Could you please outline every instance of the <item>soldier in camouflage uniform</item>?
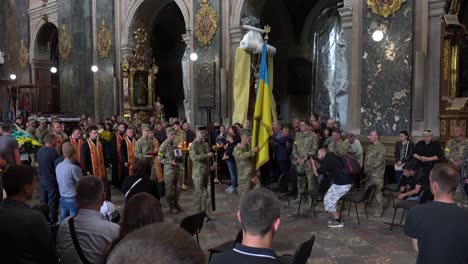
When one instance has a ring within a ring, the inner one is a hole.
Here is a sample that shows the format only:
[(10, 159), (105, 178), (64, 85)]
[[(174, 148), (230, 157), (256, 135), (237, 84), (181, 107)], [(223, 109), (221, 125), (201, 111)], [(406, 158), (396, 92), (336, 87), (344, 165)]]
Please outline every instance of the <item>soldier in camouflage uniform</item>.
[(34, 127), (36, 119), (34, 116), (30, 116), (29, 118), (28, 116), (28, 121), (26, 125), (27, 126), (26, 131), (31, 137), (34, 137), (35, 135), (35, 125)]
[(140, 138), (136, 143), (135, 148), (135, 157), (138, 159), (150, 159), (153, 157), (146, 154), (153, 152), (154, 147), (153, 145), (153, 141), (150, 134), (150, 128), (148, 124), (142, 124), (141, 128), (142, 132), (142, 136)]
[(207, 204), (208, 194), (208, 182), (210, 173), (209, 168), (209, 158), (212, 158), (215, 154), (209, 151), (210, 149), (208, 143), (204, 141), (205, 136), (204, 131), (198, 130), (196, 132), (196, 139), (192, 143), (190, 149), (190, 157), (193, 162), (192, 177), (195, 191), (194, 194), (194, 206), (196, 211), (199, 212), (206, 211), (208, 208)]
[(159, 159), (164, 166), (164, 170), (165, 176), (164, 180), (166, 189), (166, 200), (169, 206), (169, 213), (176, 213), (182, 211), (178, 202), (179, 194), (181, 185), (180, 168), (180, 164), (177, 163), (174, 151), (177, 147), (174, 142), (174, 136), (175, 132), (173, 128), (167, 128), (166, 131), (167, 138), (161, 145), (159, 149), (158, 156)]
[(373, 214), (376, 217), (380, 217), (383, 212), (383, 197), (382, 192), (386, 162), (386, 149), (384, 145), (379, 141), (380, 135), (377, 131), (372, 131), (369, 136), (371, 143), (368, 147), (365, 155), (364, 168), (364, 172), (366, 179), (366, 190), (370, 185), (374, 184), (377, 186), (373, 198), (371, 202), (372, 206)]
[(131, 123), (131, 127), (134, 129), (135, 133), (140, 133), (141, 129), (142, 122), (141, 121), (139, 118), (138, 114), (136, 112), (133, 116), (133, 119)]
[[(311, 159), (316, 156), (318, 148), (318, 138), (316, 134), (308, 129), (305, 121), (301, 121), (299, 125), (301, 132), (295, 135), (296, 137), (293, 148), (293, 152), (295, 159), (294, 163), (295, 163), (298, 175), (298, 193), (304, 192), (308, 190), (310, 191), (315, 190), (316, 186), (316, 178), (314, 177), (311, 165)], [(299, 200), (299, 196), (295, 201), (298, 202)], [(307, 181), (307, 188), (306, 190), (306, 179)]]
[(233, 154), (237, 166), (238, 182), (238, 192), (240, 201), (246, 193), (251, 189), (252, 184), (255, 184), (255, 187), (259, 187), (258, 178), (256, 174), (254, 166), (253, 157), (259, 151), (258, 147), (251, 149), (250, 143), (252, 134), (251, 130), (247, 129), (242, 129), (240, 132), (241, 142), (234, 147)]
[(444, 152), (445, 152), (445, 157), (450, 164), (461, 171), (461, 181), (455, 193), (455, 200), (458, 205), (464, 207), (468, 206), (467, 202), (467, 198), (464, 188), (465, 184), (468, 184), (467, 174), (468, 158), (468, 141), (465, 137), (465, 130), (460, 127), (454, 127), (454, 134), (455, 138), (449, 140), (446, 145)]
[(41, 143), (43, 143), (43, 138), (48, 134), (47, 123), (47, 119), (44, 117), (40, 117), (38, 118), (39, 126), (35, 131), (35, 138)]
[(330, 144), (328, 146), (328, 152), (337, 155), (341, 155), (343, 156), (348, 154), (349, 147), (347, 143), (346, 142), (342, 140), (341, 132), (339, 129), (335, 128), (333, 129), (332, 130), (332, 140)]
[[(174, 128), (175, 132), (174, 139), (174, 143), (176, 147), (183, 144), (185, 141), (186, 143), (186, 133), (183, 129), (182, 131), (179, 121), (174, 121), (173, 125), (171, 126)], [(180, 166), (180, 174), (182, 177), (181, 183), (182, 185), (181, 190), (186, 190), (187, 188), (187, 186), (185, 184), (185, 177), (186, 179), (185, 170), (185, 163), (182, 163)]]

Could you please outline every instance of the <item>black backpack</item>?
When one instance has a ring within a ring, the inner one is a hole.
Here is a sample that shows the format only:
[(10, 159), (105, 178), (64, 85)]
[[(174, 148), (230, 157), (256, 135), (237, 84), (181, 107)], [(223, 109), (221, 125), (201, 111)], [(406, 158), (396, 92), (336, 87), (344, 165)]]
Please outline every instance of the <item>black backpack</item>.
[(345, 175), (351, 175), (354, 179), (362, 177), (361, 176), (361, 169), (360, 165), (357, 161), (356, 159), (349, 155), (338, 155), (334, 154), (335, 157), (341, 161), (342, 167), (341, 169)]

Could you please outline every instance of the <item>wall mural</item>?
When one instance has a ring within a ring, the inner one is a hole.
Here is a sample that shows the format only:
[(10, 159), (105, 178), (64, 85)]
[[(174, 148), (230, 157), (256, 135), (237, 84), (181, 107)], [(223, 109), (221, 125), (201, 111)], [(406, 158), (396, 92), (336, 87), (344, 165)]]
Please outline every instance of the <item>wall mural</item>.
[(72, 45), (72, 41), (71, 36), (65, 24), (63, 24), (61, 32), (60, 30), (59, 39), (59, 54), (62, 61), (66, 63), (69, 59), (71, 54)]

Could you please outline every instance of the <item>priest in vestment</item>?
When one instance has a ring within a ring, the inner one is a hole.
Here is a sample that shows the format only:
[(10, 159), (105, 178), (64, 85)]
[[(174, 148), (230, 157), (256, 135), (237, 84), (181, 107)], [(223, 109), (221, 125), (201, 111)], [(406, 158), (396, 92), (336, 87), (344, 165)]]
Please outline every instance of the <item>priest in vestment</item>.
[(123, 166), (121, 154), (121, 146), (124, 139), (125, 133), (127, 126), (125, 123), (119, 123), (117, 127), (117, 131), (113, 135), (111, 141), (111, 149), (112, 171), (112, 179), (111, 181), (113, 185), (120, 189), (122, 186), (123, 179), (122, 174)]
[(121, 143), (121, 156), (123, 165), (122, 174), (122, 182), (126, 177), (134, 175), (133, 174), (135, 162), (135, 149), (136, 141), (134, 137), (135, 132), (133, 128), (130, 127), (126, 129), (126, 133)]
[(60, 156), (61, 154), (62, 156), (62, 145), (66, 140), (69, 137), (63, 132), (63, 128), (61, 124), (57, 121), (52, 123), (52, 132), (56, 139), (56, 148)]
[(106, 177), (106, 171), (104, 159), (103, 147), (99, 139), (98, 128), (95, 126), (89, 126), (87, 129), (88, 139), (83, 144), (81, 150), (81, 162), (83, 165), (83, 171), (85, 175), (93, 175), (99, 178), (103, 181), (104, 186), (104, 190), (106, 194), (106, 200), (110, 201), (111, 197), (110, 188), (110, 184)]
[(76, 152), (76, 161), (80, 162), (79, 163), (80, 168), (84, 169), (83, 168), (81, 157), (81, 150), (83, 143), (82, 134), (81, 128), (77, 127), (75, 127), (72, 132), (72, 134), (68, 139), (68, 140), (73, 146)]

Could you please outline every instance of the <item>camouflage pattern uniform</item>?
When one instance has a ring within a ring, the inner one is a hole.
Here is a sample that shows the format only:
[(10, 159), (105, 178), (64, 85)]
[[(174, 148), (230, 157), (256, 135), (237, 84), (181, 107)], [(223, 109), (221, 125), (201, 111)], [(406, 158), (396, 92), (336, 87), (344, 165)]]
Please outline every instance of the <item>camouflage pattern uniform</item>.
[[(318, 148), (318, 138), (316, 134), (310, 131), (297, 133), (293, 148), (293, 153), (296, 158), (305, 159), (304, 165), (300, 165), (296, 162), (296, 167), (298, 172), (298, 176), (297, 180), (298, 188), (299, 193), (304, 192), (308, 190), (311, 191), (315, 190), (316, 186), (316, 180), (312, 170), (311, 163), (311, 158), (316, 156)], [(307, 188), (306, 190), (306, 178), (307, 180)], [(304, 172), (306, 177), (304, 177), (303, 172)]]
[[(181, 129), (175, 131), (174, 140), (173, 139), (175, 147), (177, 148), (181, 143), (186, 142), (186, 132)], [(185, 174), (185, 165), (186, 159), (183, 164), (182, 162), (179, 166), (180, 174), (182, 178), (181, 177), (182, 190), (184, 190), (186, 189), (185, 182), (186, 175)]]
[(194, 206), (197, 212), (207, 211), (208, 187), (208, 180), (210, 175), (208, 162), (209, 160), (208, 154), (209, 152), (209, 147), (207, 142), (196, 140), (192, 142), (190, 149), (190, 157), (193, 162), (192, 171), (192, 176), (195, 192), (194, 202)]
[(139, 133), (141, 131), (141, 127), (142, 123), (140, 119), (138, 118), (136, 119), (135, 119), (131, 122), (131, 126), (129, 127), (132, 127), (134, 129), (135, 133)]
[(374, 193), (374, 196), (371, 203), (374, 211), (374, 216), (381, 216), (383, 209), (383, 199), (382, 190), (384, 181), (384, 177), (386, 162), (386, 148), (382, 143), (378, 142), (377, 143), (369, 145), (366, 152), (364, 164), (364, 171), (366, 179), (366, 190), (370, 185), (375, 184), (377, 187)]
[(344, 141), (340, 139), (338, 142), (337, 142), (333, 140), (331, 142), (328, 146), (328, 152), (333, 153), (336, 155), (341, 155), (343, 156), (348, 154), (349, 148), (348, 144)]
[[(135, 157), (138, 159), (145, 159), (145, 155), (148, 153), (153, 152), (154, 147), (153, 144), (153, 140), (148, 138), (141, 137), (136, 143), (135, 148)], [(152, 157), (148, 157), (149, 160)]]
[(445, 152), (445, 157), (448, 162), (453, 162), (457, 161), (461, 162), (460, 168), (461, 176), (461, 181), (455, 192), (454, 197), (456, 203), (461, 207), (468, 207), (468, 203), (466, 194), (464, 190), (464, 179), (468, 177), (467, 173), (468, 173), (466, 169), (468, 165), (468, 140), (464, 139), (460, 141), (456, 139), (452, 139), (447, 142), (444, 152)]
[(252, 152), (250, 144), (248, 144), (244, 147), (239, 143), (234, 147), (233, 154), (237, 166), (238, 182), (238, 192), (240, 201), (243, 197), (251, 188), (252, 181), (251, 180), (255, 173), (254, 166), (255, 166), (252, 158), (255, 154)]
[(48, 133), (49, 131), (46, 127), (45, 129), (39, 126), (35, 131), (35, 136), (37, 140), (41, 143), (43, 143), (44, 136), (45, 137)]
[[(158, 154), (158, 157), (162, 164), (164, 164), (164, 172), (165, 176), (164, 180), (166, 189), (166, 199), (168, 203), (171, 213), (174, 208), (180, 211), (180, 207), (178, 203), (178, 199), (179, 197), (181, 184), (180, 177), (180, 165), (173, 165), (172, 163), (175, 159), (174, 149), (176, 149), (175, 143), (167, 140), (161, 144)], [(174, 129), (168, 128), (166, 134), (174, 133)]]

